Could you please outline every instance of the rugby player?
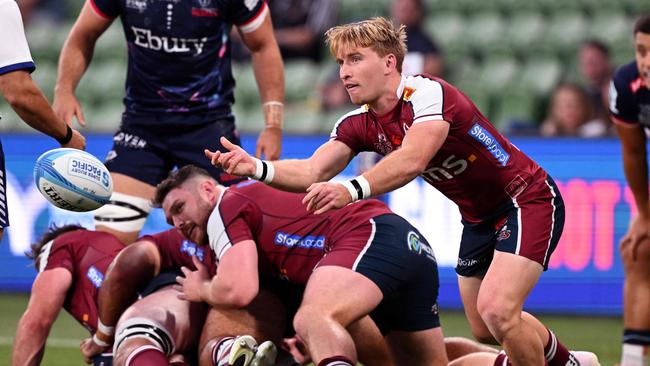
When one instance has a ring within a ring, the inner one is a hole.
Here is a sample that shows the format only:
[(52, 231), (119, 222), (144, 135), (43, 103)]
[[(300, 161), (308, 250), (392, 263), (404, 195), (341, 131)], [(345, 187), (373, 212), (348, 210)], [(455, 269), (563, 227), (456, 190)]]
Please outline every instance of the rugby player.
[[(222, 143), (229, 152), (205, 151), (213, 164), (232, 174), (252, 177), (283, 190), (308, 192), (304, 199), (308, 209), (318, 214), (397, 189), (420, 176), (459, 206), (464, 227), (458, 262), (459, 285), (466, 313), (474, 336), (482, 342), (499, 342), (514, 365), (543, 365), (547, 361), (552, 366), (596, 364), (595, 354), (583, 353), (579, 361), (539, 320), (522, 310), (525, 299), (535, 285), (557, 244), (564, 225), (564, 204), (555, 183), (543, 169), (500, 134), (463, 92), (443, 80), (426, 74), (404, 77), (400, 74), (406, 49), (404, 27), (396, 27), (386, 18), (373, 19), (335, 27), (325, 33), (330, 49), (340, 67), (339, 75), (352, 101), (361, 107), (341, 117), (333, 129), (330, 140), (321, 146), (309, 159), (269, 162), (250, 157), (245, 151), (222, 138)], [(387, 156), (364, 174), (344, 183), (326, 182), (344, 169), (354, 156), (361, 151), (373, 151)]]
[(183, 288), (184, 297), (192, 301), (205, 301), (216, 307), (245, 307), (259, 294), (259, 278), (275, 277), (306, 287), (302, 302), (293, 320), (296, 333), (305, 343), (317, 366), (355, 365), (359, 357), (348, 327), (372, 313), (373, 319), (386, 338), (395, 365), (447, 365), (447, 359), (437, 309), (438, 278), (437, 265), (432, 249), (421, 234), (402, 218), (394, 214), (378, 200), (362, 201), (322, 215), (315, 215), (306, 211), (302, 203), (303, 195), (279, 191), (252, 180), (227, 188), (221, 186), (202, 168), (186, 166), (174, 172), (157, 187), (155, 202), (161, 205), (168, 220), (193, 242), (209, 245), (218, 260), (217, 275), (213, 277), (197, 262), (197, 271), (184, 270), (185, 276), (178, 279)]
[(274, 35), (268, 8), (264, 0), (174, 1), (87, 0), (62, 49), (55, 92), (54, 107), (60, 117), (70, 125), (73, 116), (84, 126), (86, 121), (74, 90), (91, 61), (96, 41), (116, 18), (120, 18), (127, 44), (128, 66), (124, 100), (125, 108), (119, 129), (114, 136), (112, 150), (108, 153), (105, 163), (113, 178), (114, 192), (109, 203), (95, 212), (95, 228), (115, 233), (125, 244), (135, 241), (150, 211), (155, 187), (172, 168), (190, 163), (205, 167), (221, 183), (226, 185), (241, 179), (229, 175), (205, 162), (202, 153), (202, 147), (220, 148), (219, 137), (224, 136), (239, 144), (239, 135), (236, 130), (232, 111), (234, 82), (231, 70), (230, 30), (234, 24), (252, 55), (252, 66), (258, 84), (266, 126), (258, 138), (256, 155), (275, 160), (280, 156), (284, 93), (284, 79), (282, 61)]
[(650, 265), (650, 201), (648, 191), (648, 166), (646, 144), (646, 132), (650, 125), (650, 15), (644, 15), (637, 20), (633, 29), (635, 53), (635, 60), (619, 68), (615, 74), (610, 86), (609, 98), (611, 118), (615, 123), (621, 141), (624, 171), (638, 211), (632, 218), (627, 232), (621, 240), (620, 247), (625, 273), (624, 286), (624, 329), (621, 366), (644, 366), (648, 364), (648, 355), (650, 343)]

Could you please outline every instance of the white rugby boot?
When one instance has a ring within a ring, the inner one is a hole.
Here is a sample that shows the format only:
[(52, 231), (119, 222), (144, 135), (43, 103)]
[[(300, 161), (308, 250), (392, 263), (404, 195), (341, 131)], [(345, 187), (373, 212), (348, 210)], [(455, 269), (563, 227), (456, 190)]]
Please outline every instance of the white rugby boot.
[(585, 351), (570, 351), (570, 352), (576, 359), (579, 362), (580, 366), (600, 366), (600, 364), (597, 355), (591, 352)]
[(250, 366), (271, 366), (275, 365), (277, 354), (277, 349), (273, 342), (269, 341), (265, 341), (257, 347), (255, 354)]
[(255, 339), (251, 336), (247, 335), (243, 335), (235, 338), (231, 347), (228, 360), (228, 365), (235, 366), (251, 366), (256, 353), (257, 347), (257, 343)]

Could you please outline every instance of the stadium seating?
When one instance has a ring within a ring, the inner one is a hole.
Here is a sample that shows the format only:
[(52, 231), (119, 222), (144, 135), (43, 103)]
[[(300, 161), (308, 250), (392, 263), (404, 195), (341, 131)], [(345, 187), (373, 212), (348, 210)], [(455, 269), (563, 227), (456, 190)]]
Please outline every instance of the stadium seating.
[[(447, 67), (446, 78), (474, 98), (485, 114), (497, 124), (512, 119), (534, 120), (544, 113), (540, 109), (551, 90), (561, 79), (578, 80), (575, 62), (577, 47), (585, 39), (598, 39), (610, 46), (616, 64), (632, 61), (631, 29), (635, 15), (650, 10), (650, 2), (638, 0), (456, 0), (425, 0), (427, 11), (424, 27), (435, 39), (444, 51)], [(126, 68), (126, 49), (120, 22), (115, 22), (99, 40), (93, 61), (79, 86), (78, 95), (85, 109), (90, 129), (97, 131), (113, 131), (119, 126)], [(286, 128), (289, 133), (328, 132), (334, 123), (332, 113), (319, 112), (316, 87), (333, 68), (333, 61), (328, 55), (321, 64), (309, 62), (286, 62)], [(56, 77), (56, 67), (61, 47), (72, 24), (59, 25), (46, 22), (36, 22), (28, 26), (27, 35), (37, 67), (33, 77), (51, 100)], [(233, 65), (233, 73), (237, 81), (235, 112), (240, 130), (247, 132), (259, 131), (263, 123), (257, 86), (249, 64)], [(391, 0), (343, 0), (341, 4), (341, 21), (346, 22), (386, 14)], [(4, 101), (0, 101), (0, 111), (3, 115), (0, 130), (29, 130), (17, 118)]]

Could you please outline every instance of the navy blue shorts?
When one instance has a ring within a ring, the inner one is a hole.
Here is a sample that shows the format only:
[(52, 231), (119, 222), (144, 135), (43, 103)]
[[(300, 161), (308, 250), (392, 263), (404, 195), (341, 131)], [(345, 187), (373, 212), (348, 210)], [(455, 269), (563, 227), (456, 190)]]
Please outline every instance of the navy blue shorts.
[(515, 199), (506, 205), (494, 215), (478, 223), (470, 223), (463, 220), (463, 230), (456, 271), (459, 275), (468, 277), (485, 275), (491, 263), (495, 250), (511, 253), (527, 258), (540, 264), (545, 271), (548, 267), (548, 262), (559, 241), (563, 229), (565, 217), (564, 203), (559, 191), (553, 180), (550, 176), (531, 185)]
[(234, 143), (239, 145), (240, 141), (238, 133), (233, 122), (229, 120), (220, 120), (212, 123), (197, 125), (185, 125), (181, 126), (167, 125), (154, 126), (147, 124), (124, 123), (113, 137), (113, 146), (106, 158), (105, 164), (111, 172), (123, 174), (154, 186), (161, 182), (173, 168), (191, 164), (205, 169), (218, 181), (224, 185), (230, 185), (241, 181), (245, 178), (232, 176), (213, 166), (203, 153), (206, 148), (212, 151), (224, 149), (219, 141), (220, 137), (224, 136)]
[[(440, 327), (437, 300), (439, 284), (437, 263), (432, 248), (421, 233), (402, 217), (392, 214), (378, 216), (369, 221), (368, 225), (370, 229), (364, 249), (356, 256), (352, 269), (373, 281), (381, 290), (384, 297), (381, 303), (370, 315), (383, 334), (392, 330), (401, 331), (417, 331)], [(336, 263), (337, 244), (319, 265)], [(359, 228), (355, 234), (367, 232), (365, 226)], [(341, 260), (350, 254), (343, 249)]]
[(0, 228), (4, 228), (9, 226), (9, 220), (7, 200), (7, 195), (6, 186), (7, 188), (6, 179), (6, 174), (4, 154), (1, 142), (0, 143)]

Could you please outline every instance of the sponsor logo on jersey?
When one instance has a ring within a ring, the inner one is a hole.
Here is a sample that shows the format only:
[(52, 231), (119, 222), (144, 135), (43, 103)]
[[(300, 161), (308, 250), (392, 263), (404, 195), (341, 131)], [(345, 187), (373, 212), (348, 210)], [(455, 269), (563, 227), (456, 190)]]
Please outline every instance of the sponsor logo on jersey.
[(144, 12), (146, 10), (147, 6), (147, 0), (126, 0), (126, 7), (132, 9), (134, 9), (140, 12)]
[(93, 284), (96, 288), (100, 288), (104, 278), (104, 275), (98, 270), (93, 266), (92, 266), (88, 269), (87, 273), (87, 277)]
[(192, 38), (169, 37), (165, 36), (157, 36), (152, 34), (151, 30), (132, 26), (131, 28), (135, 37), (134, 44), (141, 47), (158, 51), (162, 51), (168, 53), (194, 53), (194, 55), (198, 55), (202, 53), (204, 46), (207, 41), (207, 36), (200, 39)]
[(486, 262), (487, 258), (478, 258), (480, 259), (472, 258), (458, 258), (457, 265), (459, 267), (469, 267), (473, 266)]
[(113, 138), (114, 144), (117, 145), (121, 145), (129, 148), (136, 149), (142, 149), (146, 147), (147, 141), (136, 135), (126, 133), (122, 132), (118, 132)]
[(194, 243), (187, 240), (184, 240), (181, 245), (180, 252), (189, 255), (190, 257), (195, 256), (202, 262), (204, 261), (204, 249), (203, 249), (199, 247)]
[(419, 255), (424, 252), (427, 257), (436, 262), (436, 259), (433, 250), (427, 243), (422, 243), (420, 237), (417, 233), (413, 231), (409, 231), (407, 235), (407, 243), (409, 250), (414, 252)]
[(311, 236), (313, 235), (304, 236), (292, 234), (281, 232), (276, 232), (274, 242), (274, 244), (291, 248), (295, 247), (309, 249), (314, 248), (319, 249), (323, 249), (325, 241), (325, 236)]
[(468, 133), (483, 145), (487, 148), (487, 149), (497, 160), (502, 166), (506, 165), (510, 157), (510, 156), (492, 134), (485, 129), (476, 122), (469, 131)]
[(102, 174), (102, 170), (99, 166), (92, 162), (87, 160), (82, 159), (70, 158), (68, 165), (68, 172), (70, 175), (91, 180), (103, 185), (103, 186), (108, 187), (108, 178)]
[(409, 87), (404, 87), (403, 96), (403, 100), (408, 102), (409, 100), (410, 102), (411, 97), (415, 91), (417, 89)]

